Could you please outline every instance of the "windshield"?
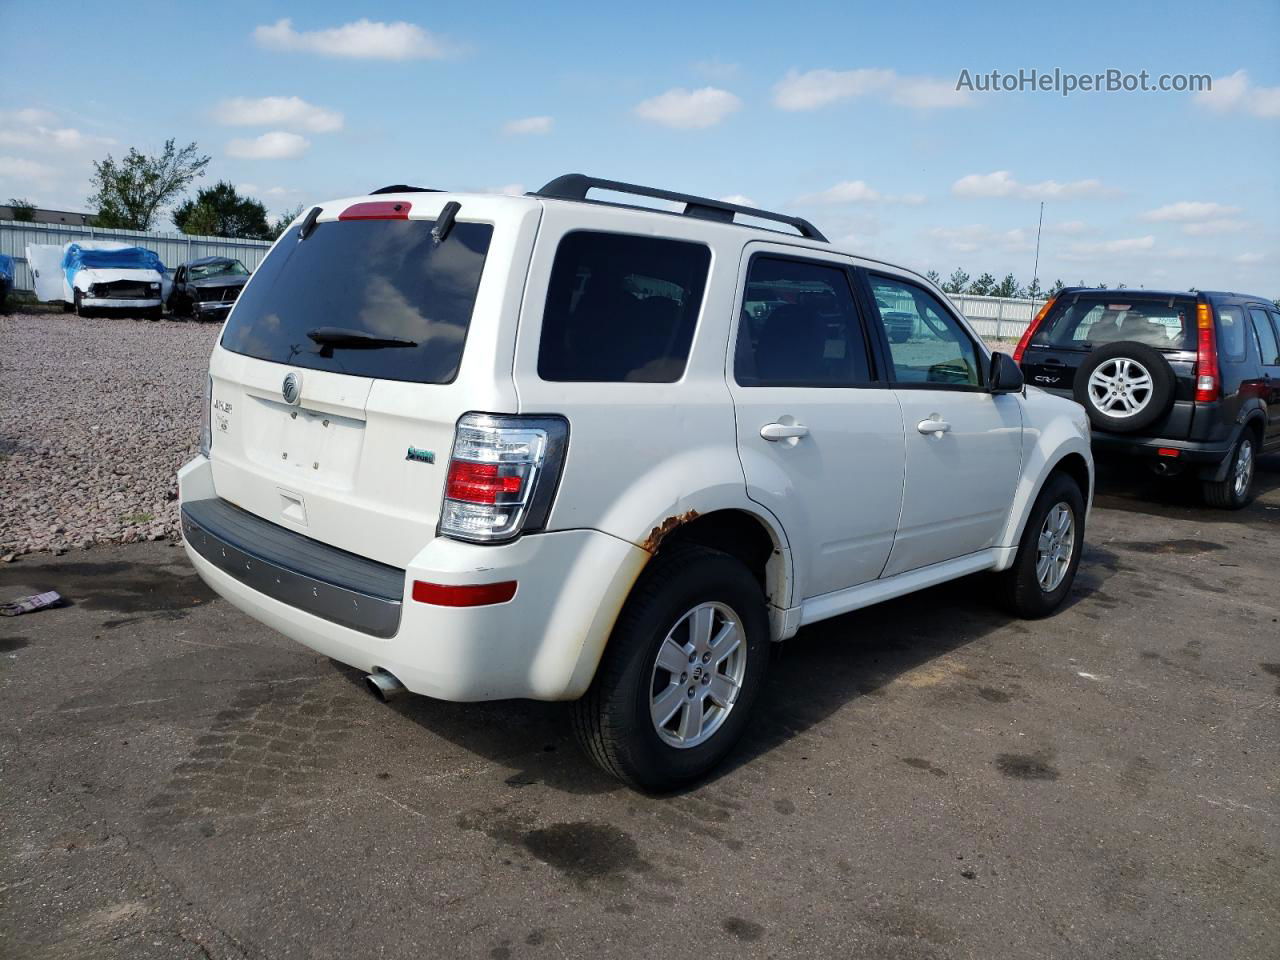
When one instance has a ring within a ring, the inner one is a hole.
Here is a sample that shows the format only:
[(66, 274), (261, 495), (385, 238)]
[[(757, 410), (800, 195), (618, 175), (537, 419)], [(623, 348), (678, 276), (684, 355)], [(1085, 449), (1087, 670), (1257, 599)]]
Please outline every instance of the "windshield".
[(194, 264), (189, 267), (189, 280), (199, 280), (219, 276), (246, 276), (250, 273), (240, 261), (233, 259), (228, 259), (199, 264)]
[(1166, 296), (1154, 297), (1124, 290), (1069, 295), (1060, 299), (1033, 338), (1030, 344), (1063, 348), (1091, 349), (1118, 341), (1135, 341), (1166, 351), (1194, 350), (1196, 340), (1195, 299), (1191, 297)]
[[(458, 222), (439, 245), (431, 237), (434, 220), (353, 220), (319, 223), (303, 241), (296, 226), (280, 240), (247, 283), (223, 333), (222, 344), (228, 350), (264, 360), (358, 376), (427, 383), (450, 383), (457, 373), (492, 232), (492, 225)], [(311, 332), (332, 328), (345, 336), (312, 338)], [(369, 340), (408, 341), (412, 345), (370, 344)]]

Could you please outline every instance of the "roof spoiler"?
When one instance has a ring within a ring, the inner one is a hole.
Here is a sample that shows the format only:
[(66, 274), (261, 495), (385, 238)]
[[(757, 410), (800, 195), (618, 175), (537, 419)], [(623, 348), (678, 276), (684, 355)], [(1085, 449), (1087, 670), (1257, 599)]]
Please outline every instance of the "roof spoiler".
[(369, 195), (375, 195), (393, 193), (418, 192), (443, 192), (436, 188), (430, 188), (400, 184), (393, 184), (371, 191)]
[(684, 204), (683, 215), (726, 223), (734, 223), (737, 214), (785, 224), (795, 229), (801, 237), (827, 243), (827, 238), (809, 221), (802, 218), (699, 196), (593, 177), (581, 174), (566, 174), (550, 181), (537, 191), (531, 192), (530, 196), (623, 206), (627, 205), (610, 201), (588, 200), (586, 194), (592, 189), (603, 190), (676, 202)]

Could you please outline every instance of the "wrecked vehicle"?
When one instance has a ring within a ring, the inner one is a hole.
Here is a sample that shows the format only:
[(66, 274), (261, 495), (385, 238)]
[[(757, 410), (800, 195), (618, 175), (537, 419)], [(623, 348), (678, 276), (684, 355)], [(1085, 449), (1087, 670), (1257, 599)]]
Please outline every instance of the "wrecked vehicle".
[[(399, 186), (315, 206), (283, 233), (245, 287), (211, 356), (199, 454), (178, 472), (185, 551), (201, 578), (236, 607), (312, 649), (365, 672), (368, 688), (386, 698), (406, 691), (456, 702), (519, 698), (573, 701), (574, 728), (587, 753), (607, 772), (642, 789), (667, 789), (706, 774), (734, 747), (762, 690), (772, 643), (792, 637), (802, 626), (961, 577), (989, 571), (1012, 612), (1032, 618), (1052, 614), (1069, 593), (1080, 558), (1094, 479), (1087, 418), (1079, 404), (1025, 386), (1012, 359), (990, 351), (935, 285), (911, 271), (842, 251), (799, 217), (656, 189), (568, 174), (521, 198), (425, 191)], [(589, 198), (593, 190), (677, 202), (672, 212)], [(883, 301), (909, 313), (916, 330), (908, 341)]]
[(0, 313), (6, 312), (8, 294), (12, 290), (14, 277), (14, 263), (11, 257), (0, 254)]
[(99, 310), (126, 310), (134, 315), (157, 319), (161, 317), (167, 283), (164, 266), (157, 254), (151, 250), (121, 242), (80, 240), (61, 245), (45, 244), (28, 244), (25, 251), (33, 277), (37, 299), (46, 302), (62, 302), (65, 311), (75, 310), (79, 316), (88, 316)]
[(173, 280), (173, 287), (168, 299), (169, 310), (176, 316), (187, 316), (199, 320), (207, 319), (224, 320), (251, 274), (239, 259), (217, 256), (211, 256), (184, 263), (178, 267)]

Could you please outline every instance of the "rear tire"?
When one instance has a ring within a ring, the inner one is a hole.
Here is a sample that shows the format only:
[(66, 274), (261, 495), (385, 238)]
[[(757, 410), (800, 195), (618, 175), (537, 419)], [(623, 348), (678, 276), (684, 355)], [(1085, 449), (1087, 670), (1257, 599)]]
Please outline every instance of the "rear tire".
[(1140, 431), (1154, 424), (1167, 413), (1174, 400), (1176, 382), (1171, 366), (1159, 350), (1139, 342), (1122, 341), (1098, 348), (1088, 355), (1074, 375), (1074, 397), (1086, 410), (1094, 427), (1110, 432), (1129, 433)]
[[(574, 732), (586, 752), (600, 768), (631, 786), (650, 791), (669, 790), (703, 776), (723, 760), (743, 732), (765, 676), (771, 643), (765, 598), (753, 575), (740, 561), (724, 553), (695, 545), (680, 545), (652, 560), (624, 605), (587, 694), (573, 705)], [(675, 711), (660, 725), (657, 718), (669, 709)]]
[(1252, 501), (1252, 489), (1257, 449), (1257, 439), (1251, 430), (1246, 429), (1231, 453), (1226, 475), (1222, 481), (1202, 481), (1202, 493), (1206, 504), (1217, 509), (1240, 510)]
[[(1025, 619), (1037, 619), (1053, 614), (1070, 592), (1084, 547), (1085, 511), (1084, 495), (1075, 481), (1063, 472), (1051, 476), (1038, 496), (1026, 523), (1013, 566), (999, 574), (1003, 603), (1014, 614)], [(1069, 529), (1065, 529), (1062, 521), (1064, 509), (1069, 517)]]

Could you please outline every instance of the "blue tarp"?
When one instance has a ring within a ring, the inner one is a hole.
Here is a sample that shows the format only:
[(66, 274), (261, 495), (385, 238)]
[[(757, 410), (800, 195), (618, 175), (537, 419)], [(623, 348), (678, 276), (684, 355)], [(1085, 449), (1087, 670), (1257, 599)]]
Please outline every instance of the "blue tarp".
[(0, 254), (0, 281), (11, 283), (14, 275), (14, 264), (12, 258), (6, 255)]
[(64, 253), (62, 264), (68, 283), (74, 288), (74, 274), (83, 268), (128, 269), (151, 269), (163, 274), (165, 269), (158, 255), (153, 251), (139, 247), (127, 247), (120, 249), (107, 250), (82, 248), (78, 243), (70, 243)]

